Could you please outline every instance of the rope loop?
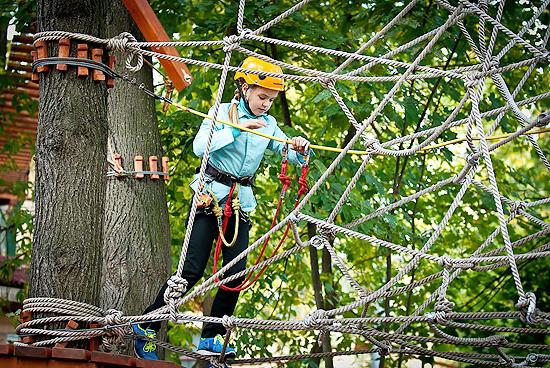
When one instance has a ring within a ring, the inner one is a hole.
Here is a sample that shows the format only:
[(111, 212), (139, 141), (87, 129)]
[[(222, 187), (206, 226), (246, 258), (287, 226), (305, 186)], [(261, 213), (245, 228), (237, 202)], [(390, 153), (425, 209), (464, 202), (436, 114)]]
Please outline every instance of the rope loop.
[(538, 354), (533, 353), (529, 353), (526, 357), (525, 360), (527, 363), (528, 364), (533, 364), (537, 362), (538, 360)]
[(123, 32), (118, 35), (114, 37), (107, 40), (107, 44), (106, 48), (110, 50), (124, 52), (128, 53), (128, 56), (126, 57), (125, 64), (126, 69), (132, 72), (137, 72), (142, 68), (143, 64), (143, 55), (138, 52), (140, 48), (132, 44), (138, 43), (136, 39), (131, 33), (127, 32)]

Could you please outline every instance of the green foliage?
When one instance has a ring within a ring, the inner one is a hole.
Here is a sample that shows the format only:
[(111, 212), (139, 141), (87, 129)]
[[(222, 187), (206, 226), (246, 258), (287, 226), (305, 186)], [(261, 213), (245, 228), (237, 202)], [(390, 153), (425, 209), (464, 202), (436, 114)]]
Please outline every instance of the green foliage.
[[(465, 163), (465, 149), (463, 144), (415, 155), (409, 158), (377, 157), (372, 159), (335, 220), (338, 225), (346, 224), (392, 202), (454, 175)], [(353, 52), (391, 20), (404, 7), (402, 2), (368, 0), (361, 2), (345, 1), (313, 2), (266, 32), (266, 36), (328, 48)], [(366, 132), (383, 142), (442, 124), (466, 92), (463, 81), (438, 78), (406, 82)], [(236, 314), (243, 317), (265, 319), (301, 319), (315, 308), (309, 252), (304, 251), (271, 266), (252, 288), (241, 295)], [(192, 141), (202, 119), (180, 111), (164, 112), (157, 106), (163, 146), (174, 167), (166, 191), (172, 236), (173, 265), (177, 265), (183, 240), (192, 192), (188, 185), (200, 160), (192, 153)], [(354, 131), (329, 92), (319, 85), (291, 82), (286, 94), (291, 123), (283, 125), (283, 105), (277, 101), (270, 112), (289, 136), (303, 135), (315, 143), (336, 147), (344, 145)], [(413, 249), (420, 249), (434, 232), (459, 190), (458, 185), (450, 185), (391, 212), (355, 227), (357, 231)], [(169, 34), (181, 40), (217, 40), (236, 32), (237, 1), (181, 0), (151, 0), (152, 5)], [(461, 258), (470, 255), (498, 226), (494, 200), (490, 195), (471, 187), (429, 253)], [(549, 196), (548, 173), (525, 138), (496, 150), (491, 156), (501, 193), (514, 200), (534, 201)], [(511, 311), (517, 301), (517, 294), (508, 267), (486, 272), (465, 271), (448, 287), (448, 299), (456, 304), (455, 311)], [(364, 241), (339, 236), (333, 245), (356, 279), (369, 291), (377, 290), (411, 258)], [(424, 0), (363, 54), (380, 56), (443, 24), (450, 14), (431, 1)], [(317, 335), (307, 332), (256, 331), (238, 328), (235, 342), (239, 350), (251, 356), (268, 356), (276, 352), (305, 353), (316, 348)], [(280, 158), (268, 152), (258, 172), (256, 194), (259, 206), (252, 215), (251, 239), (256, 239), (267, 231), (274, 212), (280, 185), (276, 179)], [(346, 157), (303, 211), (319, 218), (327, 218), (361, 163), (359, 157)], [(457, 27), (453, 26), (438, 42), (436, 48), (426, 56), (421, 65), (450, 69), (475, 64), (478, 60)], [(366, 83), (338, 82), (336, 88), (359, 122), (367, 118), (392, 87), (394, 83)], [(243, 40), (244, 47), (302, 67), (331, 72), (346, 59)], [(190, 67), (195, 82), (174, 99), (194, 109), (207, 112), (216, 97), (220, 74), (218, 70)], [(369, 316), (410, 315), (441, 285), (438, 280), (391, 298), (387, 312), (383, 300), (371, 304), (368, 309)], [(330, 269), (319, 260), (324, 308), (346, 305), (358, 299), (339, 270)], [(539, 305), (548, 305), (550, 276), (548, 259), (519, 263), (525, 290), (536, 292)], [(292, 6), (295, 1), (247, 1), (244, 27), (256, 29)], [(514, 31), (533, 14), (533, 7), (541, 6), (539, 1), (529, 6), (507, 1), (502, 23)], [(548, 65), (538, 66), (517, 97), (517, 101), (548, 91)], [(200, 330), (196, 325), (171, 325), (168, 336), (171, 343), (191, 348), (192, 335)], [(222, 48), (180, 48), (181, 55), (222, 64), (225, 53)], [(317, 152), (310, 168), (309, 183), (314, 184), (335, 158), (333, 153)], [(503, 97), (488, 78), (480, 108), (484, 111), (503, 106)], [(513, 242), (541, 229), (519, 216), (508, 227)], [(417, 269), (396, 286), (403, 286), (441, 270), (439, 265), (422, 260)], [(333, 349), (344, 350), (366, 345), (364, 339), (355, 336), (332, 334)], [(364, 76), (400, 75), (405, 68), (377, 65), (360, 74)], [(500, 63), (505, 65), (529, 58), (524, 48), (515, 45)], [(32, 1), (19, 1), (20, 6), (2, 13), (23, 22), (31, 15), (16, 12), (27, 11)], [(520, 128), (516, 119), (509, 113), (504, 116), (496, 133), (513, 132)], [(502, 73), (511, 91), (526, 72), (526, 67)], [(427, 43), (423, 42), (392, 58), (411, 63)], [(525, 113), (533, 117), (550, 107), (547, 99), (521, 108)], [(15, 211), (9, 226), (22, 227), (31, 223), (28, 213)], [(464, 126), (442, 133), (436, 143), (465, 136)], [(446, 332), (459, 336), (482, 337), (488, 333), (447, 328)], [(467, 16), (464, 25), (477, 40), (477, 17)], [(540, 239), (517, 247), (516, 252), (523, 253), (544, 244)], [(542, 219), (548, 218), (548, 207), (528, 208), (531, 214)], [(324, 364), (314, 360), (289, 363), (289, 367), (316, 367)], [(426, 324), (413, 324), (409, 330), (420, 335), (431, 334)], [(544, 29), (524, 35), (531, 43), (539, 45)], [(296, 188), (295, 183), (282, 212), (291, 211)], [(500, 51), (509, 40), (500, 32), (494, 49)], [(201, 311), (203, 300), (199, 298), (186, 306), (194, 312)], [(229, 82), (223, 93), (224, 102), (232, 98), (233, 88)], [(548, 139), (541, 135), (538, 141), (545, 153), (550, 150)], [(14, 142), (2, 149), (12, 155), (22, 143)], [(350, 72), (364, 64), (353, 60), (342, 72)], [(472, 107), (467, 103), (456, 119), (468, 117)], [(475, 178), (488, 185), (487, 171), (483, 169)], [(246, 56), (234, 53), (230, 64), (238, 65)], [(502, 237), (498, 237), (487, 251), (503, 246)], [(452, 345), (434, 345), (433, 350), (452, 351)], [(386, 366), (398, 366), (398, 357), (387, 358)], [(306, 225), (300, 223), (302, 240), (308, 237)], [(361, 309), (346, 313), (344, 317), (358, 317)], [(541, 24), (548, 24), (549, 15), (547, 10), (541, 17)], [(377, 327), (395, 331), (398, 324)], [(282, 235), (278, 232), (270, 242), (275, 245)], [(494, 121), (489, 117), (484, 121), (486, 130)], [(518, 335), (511, 335), (508, 341), (519, 341)], [(534, 343), (537, 336), (520, 341)], [(257, 253), (252, 253), (248, 263), (254, 262)], [(472, 351), (462, 345), (460, 351)], [(287, 240), (285, 250), (293, 245)], [(399, 149), (409, 148), (406, 142)], [(24, 254), (29, 247), (21, 246)]]
[[(336, 224), (345, 224), (389, 203), (451, 176), (463, 166), (462, 151), (449, 147), (404, 159), (378, 157), (371, 161), (336, 220)], [(348, 2), (312, 3), (269, 30), (267, 36), (329, 48), (353, 51), (395, 16), (403, 5), (392, 2), (369, 1), (360, 3)], [(374, 123), (369, 133), (384, 141), (420, 130), (441, 125), (465, 92), (464, 84), (456, 80), (428, 79), (406, 83)], [(301, 318), (315, 307), (311, 281), (309, 257), (305, 251), (272, 266), (250, 291), (242, 293), (236, 313), (241, 317), (284, 319)], [(286, 95), (293, 125), (282, 127), (289, 136), (301, 134), (320, 145), (343, 146), (349, 123), (329, 92), (316, 84), (291, 83)], [(356, 228), (361, 232), (411, 248), (421, 248), (443, 217), (460, 187), (451, 185)], [(192, 153), (191, 142), (201, 120), (191, 115), (172, 113), (162, 120), (164, 146), (177, 164), (168, 189), (175, 261), (179, 255), (191, 193), (187, 185), (199, 161)], [(183, 40), (220, 39), (235, 32), (238, 1), (152, 1), (168, 31)], [(498, 225), (493, 197), (471, 188), (430, 253), (461, 257), (472, 253)], [(548, 175), (525, 140), (521, 139), (496, 151), (492, 157), (502, 193), (512, 199), (534, 200), (548, 196)], [(500, 293), (490, 296), (490, 302), (477, 290), (494, 287), (495, 278), (506, 275), (507, 267), (490, 272), (467, 272), (449, 286), (449, 299), (455, 302), (458, 310), (512, 310), (518, 296), (508, 273), (498, 286)], [(335, 247), (358, 281), (369, 290), (379, 289), (386, 279), (386, 257), (391, 256), (393, 274), (410, 259), (352, 238), (337, 237)], [(378, 57), (444, 23), (449, 14), (427, 1), (413, 9), (407, 17), (364, 53)], [(304, 352), (314, 346), (314, 334), (238, 329), (237, 348), (253, 356), (270, 355), (273, 347), (292, 353)], [(252, 217), (254, 224), (250, 237), (255, 240), (268, 229), (279, 187), (276, 177), (280, 158), (267, 153), (258, 175), (256, 195), (259, 205)], [(357, 157), (347, 157), (304, 210), (319, 218), (328, 217), (360, 163)], [(457, 27), (452, 27), (421, 64), (449, 69), (478, 62)], [(359, 121), (367, 118), (392, 87), (393, 83), (361, 84), (338, 82), (337, 89)], [(328, 71), (334, 70), (345, 59), (244, 40), (243, 47), (307, 68)], [(191, 68), (195, 82), (177, 97), (184, 104), (205, 111), (213, 104), (219, 80), (219, 71)], [(255, 29), (293, 5), (290, 1), (254, 1), (246, 4), (244, 27)], [(320, 275), (326, 300), (338, 306), (353, 302), (356, 297), (338, 270)], [(411, 293), (393, 297), (389, 315), (411, 314), (439, 285), (433, 281)], [(531, 275), (549, 262), (540, 260), (522, 265), (521, 270), (527, 290), (536, 291), (539, 300), (547, 300), (548, 294)], [(533, 12), (518, 5), (507, 3), (503, 23), (514, 29)], [(537, 70), (518, 96), (518, 100), (546, 91), (542, 70)], [(332, 162), (334, 154), (318, 152), (310, 168), (310, 183), (314, 183)], [(194, 58), (222, 63), (224, 54), (220, 49), (194, 48), (180, 51)], [(503, 105), (503, 100), (495, 86), (489, 83), (481, 108), (483, 112)], [(511, 223), (509, 229), (513, 241), (538, 230), (536, 226), (521, 219)], [(377, 65), (362, 75), (388, 75), (402, 73), (404, 69)], [(422, 262), (414, 274), (415, 281), (441, 269), (438, 265)], [(363, 339), (342, 335), (333, 341), (338, 349), (350, 349)], [(394, 58), (410, 63), (425, 45), (425, 41)], [(516, 45), (504, 58), (503, 65), (524, 59), (524, 50)], [(501, 133), (518, 130), (517, 120), (507, 113), (501, 124)], [(526, 68), (503, 73), (507, 83), (513, 89)], [(437, 143), (463, 136), (464, 129), (443, 132)], [(532, 116), (548, 108), (547, 100), (525, 107)], [(369, 315), (384, 315), (383, 303), (375, 303), (369, 309)], [(270, 112), (282, 123), (282, 105), (276, 103)], [(500, 50), (509, 39), (499, 34), (495, 49)], [(541, 219), (548, 215), (542, 208), (532, 208), (532, 213)], [(426, 325), (413, 325), (414, 332), (429, 334)], [(229, 84), (224, 91), (224, 101), (231, 99), (233, 88)], [(287, 365), (317, 367), (317, 362), (297, 362)], [(549, 282), (548, 272), (539, 272), (541, 285)], [(470, 105), (461, 110), (457, 119), (469, 116)], [(484, 169), (475, 180), (489, 183)], [(233, 54), (232, 65), (237, 65), (245, 56)], [(353, 61), (344, 71), (350, 71), (361, 66)], [(474, 32), (473, 18), (466, 21), (467, 28)], [(542, 138), (538, 142), (547, 150), (549, 140)], [(535, 241), (522, 250), (532, 249), (541, 244)], [(490, 249), (502, 246), (500, 237)], [(184, 15), (188, 21), (176, 20), (175, 15)], [(413, 279), (407, 278), (397, 286), (405, 285)], [(284, 210), (290, 211), (292, 204), (290, 199)], [(302, 239), (308, 238), (303, 225)], [(396, 359), (386, 363), (397, 366)], [(358, 316), (359, 310), (347, 315)], [(438, 347), (449, 351), (449, 345)], [(465, 331), (451, 331), (459, 335)]]

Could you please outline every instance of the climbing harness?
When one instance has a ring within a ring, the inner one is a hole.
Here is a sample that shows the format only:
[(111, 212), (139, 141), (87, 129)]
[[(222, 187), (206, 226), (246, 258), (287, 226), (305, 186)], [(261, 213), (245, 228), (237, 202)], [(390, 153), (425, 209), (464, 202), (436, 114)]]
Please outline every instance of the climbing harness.
[[(269, 228), (271, 230), (275, 225), (277, 221), (285, 195), (292, 182), (291, 177), (287, 175), (288, 161), (288, 143), (282, 150), (281, 170), (278, 177), (282, 185), (275, 212)], [(301, 166), (301, 174), (298, 180), (299, 188), (295, 200), (294, 209), (297, 206), (301, 198), (308, 190), (307, 176), (309, 169), (309, 159), (311, 155), (309, 152), (304, 158), (304, 162)], [(254, 265), (257, 266), (260, 262), (270, 260), (276, 255), (286, 239), (292, 224), (288, 223), (282, 237), (278, 244), (274, 249), (269, 257), (262, 259), (271, 237), (269, 235), (264, 241)], [(253, 285), (263, 274), (267, 268), (267, 265), (262, 267), (258, 273), (252, 279), (253, 272), (248, 273), (245, 279), (236, 287), (230, 287), (226, 285), (220, 285), (220, 288), (226, 291), (239, 292), (247, 289)], [(214, 257), (214, 262), (212, 272), (216, 275), (219, 253), (218, 244), (222, 245), (218, 239), (216, 250)]]

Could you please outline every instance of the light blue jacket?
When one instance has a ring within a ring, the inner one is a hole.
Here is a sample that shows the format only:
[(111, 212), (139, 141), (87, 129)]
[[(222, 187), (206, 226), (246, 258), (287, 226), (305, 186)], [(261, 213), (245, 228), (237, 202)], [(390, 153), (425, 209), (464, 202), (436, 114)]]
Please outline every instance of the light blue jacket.
[[(266, 149), (282, 154), (285, 143), (272, 140), (249, 133), (220, 123), (216, 123), (211, 143), (209, 160), (210, 164), (218, 169), (237, 177), (254, 176), (264, 155)], [(242, 98), (238, 105), (238, 115), (241, 122), (248, 120), (259, 119), (265, 122), (267, 126), (257, 129), (257, 131), (273, 136), (287, 139), (287, 137), (277, 125), (275, 118), (267, 114), (256, 116), (250, 113)], [(193, 142), (193, 152), (201, 158), (204, 154), (210, 128), (211, 120), (205, 118)], [(243, 212), (251, 212), (257, 205), (252, 188), (248, 186), (240, 186), (239, 197)], [(224, 201), (229, 193), (230, 187), (215, 181), (207, 175), (205, 189), (212, 191), (219, 201)], [(220, 104), (218, 115), (218, 120), (225, 121), (230, 121), (228, 113), (231, 103)], [(304, 156), (289, 148), (288, 159), (291, 163), (298, 164), (304, 163)], [(194, 191), (198, 192), (198, 173), (190, 184)], [(213, 117), (213, 108), (211, 108), (208, 115)]]

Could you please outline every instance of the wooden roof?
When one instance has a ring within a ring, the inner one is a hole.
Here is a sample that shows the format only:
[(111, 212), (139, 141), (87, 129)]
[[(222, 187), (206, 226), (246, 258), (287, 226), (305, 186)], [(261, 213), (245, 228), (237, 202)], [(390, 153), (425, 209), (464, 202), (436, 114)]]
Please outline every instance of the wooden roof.
[[(24, 144), (14, 153), (0, 153), (0, 166), (16, 164), (7, 171), (0, 171), (0, 178), (8, 187), (17, 181), (27, 181), (30, 163), (32, 156), (36, 138), (37, 120), (36, 112), (21, 110), (19, 106), (14, 106), (18, 99), (25, 95), (32, 101), (38, 102), (39, 92), (39, 86), (31, 81), (31, 69), (32, 59), (30, 55), (33, 39), (31, 34), (24, 34), (14, 37), (7, 61), (7, 77), (13, 81), (10, 86), (0, 92), (0, 109), (2, 113), (0, 141), (0, 146), (5, 148), (17, 141)], [(7, 187), (0, 187), (1, 194)], [(0, 194), (0, 196), (8, 198), (8, 196)]]

